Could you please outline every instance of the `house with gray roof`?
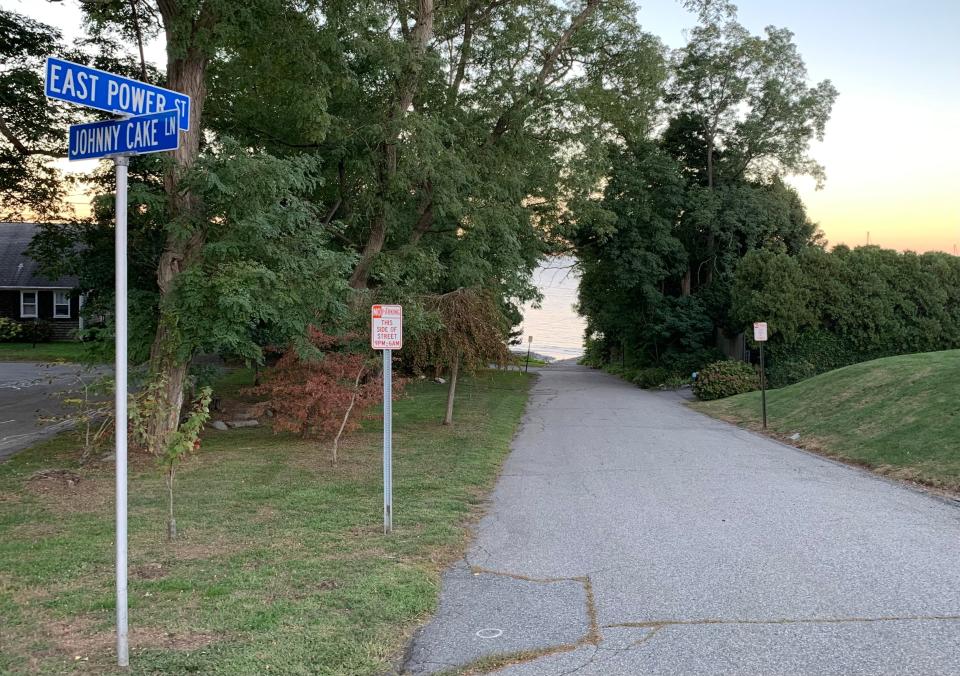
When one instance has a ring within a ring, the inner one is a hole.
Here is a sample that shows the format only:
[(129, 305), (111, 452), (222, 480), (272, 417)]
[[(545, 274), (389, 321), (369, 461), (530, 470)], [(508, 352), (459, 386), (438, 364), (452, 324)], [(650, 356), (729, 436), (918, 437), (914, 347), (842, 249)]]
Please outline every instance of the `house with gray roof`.
[(81, 299), (76, 290), (79, 281), (74, 277), (65, 277), (50, 279), (41, 274), (37, 262), (27, 256), (26, 249), (39, 229), (35, 223), (0, 223), (0, 316), (12, 319), (22, 323), (45, 322), (50, 326), (51, 338), (59, 340), (75, 339), (77, 330), (82, 327), (80, 315)]

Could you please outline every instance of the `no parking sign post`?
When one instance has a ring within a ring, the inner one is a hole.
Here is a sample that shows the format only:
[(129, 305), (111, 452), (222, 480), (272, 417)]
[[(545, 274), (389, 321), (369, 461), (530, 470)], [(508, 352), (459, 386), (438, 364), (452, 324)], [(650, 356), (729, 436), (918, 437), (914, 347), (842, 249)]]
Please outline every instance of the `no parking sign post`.
[(763, 345), (767, 340), (767, 324), (764, 322), (757, 322), (753, 324), (754, 330), (754, 340), (759, 343), (760, 355), (761, 394), (762, 400), (762, 421), (763, 429), (767, 429), (767, 413), (765, 389), (765, 370)]
[(382, 350), (383, 354), (383, 501), (384, 534), (392, 533), (393, 506), (392, 501), (392, 351), (402, 349), (403, 339), (402, 325), (403, 321), (402, 305), (372, 305), (371, 310), (371, 347), (375, 350)]

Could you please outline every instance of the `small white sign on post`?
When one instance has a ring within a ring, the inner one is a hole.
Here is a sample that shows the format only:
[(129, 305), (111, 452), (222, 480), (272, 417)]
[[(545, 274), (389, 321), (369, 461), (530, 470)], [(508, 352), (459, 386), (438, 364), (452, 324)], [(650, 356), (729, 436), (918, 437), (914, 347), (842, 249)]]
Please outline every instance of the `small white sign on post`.
[(401, 349), (403, 343), (402, 320), (402, 305), (372, 305), (371, 310), (371, 347), (375, 350), (383, 350), (383, 452), (384, 534), (392, 533), (393, 506), (392, 501), (392, 351)]
[(764, 354), (763, 345), (768, 339), (767, 322), (756, 322), (753, 324), (754, 334), (754, 340), (759, 343), (760, 372), (761, 384), (762, 414), (762, 419), (763, 429), (767, 429), (766, 384)]

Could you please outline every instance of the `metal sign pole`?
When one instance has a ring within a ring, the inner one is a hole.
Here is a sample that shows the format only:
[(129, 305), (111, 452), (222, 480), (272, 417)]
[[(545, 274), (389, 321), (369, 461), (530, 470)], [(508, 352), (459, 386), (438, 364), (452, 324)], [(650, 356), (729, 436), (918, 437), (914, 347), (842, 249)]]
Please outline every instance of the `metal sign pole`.
[[(123, 668), (129, 666), (127, 570), (128, 561), (127, 484), (128, 383), (127, 374), (128, 344), (127, 307), (127, 187), (129, 156), (174, 150), (179, 147), (179, 130), (189, 130), (190, 112), (190, 96), (51, 56), (46, 59), (44, 74), (44, 90), (46, 97), (119, 114), (123, 118), (69, 126), (68, 159), (114, 158), (116, 174), (115, 253), (115, 363), (116, 563), (117, 664)], [(85, 82), (102, 83), (99, 87), (73, 85)], [(125, 98), (122, 92), (133, 92)]]
[(127, 400), (127, 174), (129, 157), (116, 157), (115, 273), (115, 441), (116, 493), (116, 597), (118, 666), (125, 667), (129, 666), (127, 576), (127, 435), (128, 423)]
[(383, 349), (383, 474), (384, 496), (384, 533), (389, 535), (392, 531), (392, 400), (392, 350)]
[(763, 429), (767, 429), (767, 415), (765, 377), (764, 348), (763, 350), (764, 343), (760, 341), (760, 357), (761, 379), (762, 403), (762, 413)]

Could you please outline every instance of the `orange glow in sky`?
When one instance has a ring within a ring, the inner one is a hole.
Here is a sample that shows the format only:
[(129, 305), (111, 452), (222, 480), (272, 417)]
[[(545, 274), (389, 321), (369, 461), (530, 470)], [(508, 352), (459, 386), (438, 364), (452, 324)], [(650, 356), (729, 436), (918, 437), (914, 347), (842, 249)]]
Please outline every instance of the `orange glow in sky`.
[[(960, 167), (960, 134), (947, 132), (957, 127), (958, 111), (876, 95), (869, 102), (840, 95), (827, 130), (826, 142), (814, 145), (813, 154), (827, 169), (827, 183), (823, 190), (815, 191), (812, 179), (793, 179), (813, 221), (818, 223), (831, 244), (844, 243), (854, 246), (870, 242), (887, 248), (954, 252), (954, 247), (960, 245)], [(865, 109), (879, 105), (882, 113), (874, 117), (863, 118)], [(890, 133), (898, 127), (901, 133)]]
[[(831, 244), (861, 245), (870, 242), (887, 248), (954, 252), (960, 248), (960, 38), (960, 3), (956, 0), (913, 0), (904, 3), (887, 0), (806, 0), (802, 2), (774, 2), (770, 0), (735, 0), (740, 22), (757, 35), (769, 24), (791, 29), (812, 81), (830, 79), (840, 92), (823, 142), (812, 145), (812, 156), (826, 167), (827, 181), (823, 190), (816, 191), (812, 180), (797, 178), (790, 180), (800, 192), (812, 220), (818, 223)], [(660, 36), (671, 48), (684, 45), (685, 31), (694, 25), (695, 19), (674, 0), (646, 0), (638, 13), (645, 29)]]

